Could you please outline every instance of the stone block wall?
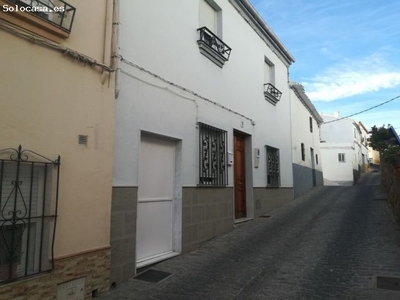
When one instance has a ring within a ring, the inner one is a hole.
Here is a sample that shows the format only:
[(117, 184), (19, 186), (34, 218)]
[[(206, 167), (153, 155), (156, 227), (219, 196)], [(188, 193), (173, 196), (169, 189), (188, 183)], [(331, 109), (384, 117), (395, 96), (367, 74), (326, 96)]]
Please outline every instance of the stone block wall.
[(110, 241), (112, 249), (111, 262), (111, 267), (110, 284), (115, 283), (119, 283), (127, 280), (136, 275), (136, 229), (137, 207), (137, 187), (113, 187), (112, 194), (111, 225)]
[(183, 252), (193, 249), (203, 242), (223, 233), (225, 233), (233, 229), (234, 220), (233, 213), (233, 188), (209, 188), (183, 187), (182, 233), (182, 246)]
[[(294, 194), (294, 198), (300, 197), (309, 191), (314, 188), (313, 177), (313, 171), (311, 168), (303, 166), (297, 164), (293, 164), (293, 174)], [(315, 170), (316, 182), (316, 186), (323, 185), (323, 174), (320, 170)]]
[(294, 193), (293, 188), (275, 188), (255, 187), (253, 190), (255, 202), (255, 218), (270, 211), (286, 204), (294, 199)]
[(0, 285), (0, 300), (53, 300), (57, 299), (57, 286), (66, 282), (84, 277), (85, 279), (85, 299), (92, 299), (92, 294), (99, 295), (103, 292), (109, 289), (110, 265), (110, 247), (99, 249), (61, 258), (56, 258), (54, 262), (54, 270), (50, 272), (24, 279), (19, 280), (11, 283)]

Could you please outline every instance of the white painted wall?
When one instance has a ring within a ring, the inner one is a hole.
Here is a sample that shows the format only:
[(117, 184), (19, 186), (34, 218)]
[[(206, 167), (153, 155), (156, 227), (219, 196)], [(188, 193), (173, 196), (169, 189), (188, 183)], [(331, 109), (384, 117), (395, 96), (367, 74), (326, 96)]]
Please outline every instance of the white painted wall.
[[(292, 147), (293, 163), (296, 164), (307, 167), (312, 168), (312, 164), (310, 154), (310, 147), (314, 149), (314, 155), (318, 155), (318, 164), (315, 164), (315, 170), (322, 171), (320, 144), (320, 127), (316, 124), (318, 123), (291, 88), (290, 94), (291, 102), (291, 118), (292, 140)], [(301, 149), (301, 143), (304, 143), (305, 147), (305, 161), (302, 160)], [(310, 132), (309, 118), (313, 117), (313, 132)]]
[[(345, 119), (341, 120), (330, 123), (321, 125), (321, 140), (326, 142), (333, 143), (354, 143), (354, 126), (353, 124), (354, 120), (350, 119)], [(321, 114), (325, 122), (329, 122), (338, 119), (338, 117), (333, 117), (325, 114)]]
[[(323, 169), (324, 179), (324, 185), (337, 185), (342, 182), (353, 182), (353, 163), (354, 151), (350, 144), (341, 143), (324, 143), (321, 147), (321, 152)], [(345, 162), (338, 162), (338, 153), (345, 153)]]
[[(357, 171), (362, 164), (362, 153), (364, 153), (362, 141), (362, 132), (359, 125), (353, 119), (348, 119), (338, 120), (341, 116), (332, 116), (321, 114), (325, 122), (336, 120), (337, 121), (321, 125), (321, 139), (324, 143), (321, 143), (321, 153), (323, 157), (323, 166), (324, 178), (335, 181), (353, 181), (353, 169)], [(338, 161), (338, 153), (346, 153), (346, 163), (338, 162)]]
[[(171, 2), (150, 1), (120, 1), (120, 56), (172, 82), (197, 93), (199, 97), (175, 87), (124, 62), (119, 63), (124, 73), (119, 73), (120, 93), (116, 103), (115, 161), (114, 170), (114, 186), (136, 186), (138, 182), (138, 148), (141, 130), (177, 138), (182, 140), (182, 158), (183, 186), (196, 186), (198, 182), (198, 130), (196, 126), (197, 120), (228, 131), (228, 152), (233, 150), (233, 133), (235, 129), (252, 135), (253, 146), (261, 149), (260, 165), (258, 169), (253, 168), (253, 186), (266, 186), (266, 169), (265, 144), (281, 149), (281, 184), (284, 188), (293, 186), (290, 131), (290, 109), (287, 67), (244, 20), (228, 0), (219, 0), (215, 2), (222, 8), (222, 40), (233, 49), (230, 59), (221, 69), (200, 53), (197, 45), (199, 21), (199, 0), (179, 0)], [(263, 94), (265, 56), (276, 65), (275, 85), (283, 94), (279, 103), (275, 107), (266, 101)], [(229, 167), (229, 185), (232, 185), (233, 169)], [(219, 106), (206, 101), (202, 97), (206, 98), (219, 104)], [(238, 111), (241, 115), (236, 114), (231, 111)]]

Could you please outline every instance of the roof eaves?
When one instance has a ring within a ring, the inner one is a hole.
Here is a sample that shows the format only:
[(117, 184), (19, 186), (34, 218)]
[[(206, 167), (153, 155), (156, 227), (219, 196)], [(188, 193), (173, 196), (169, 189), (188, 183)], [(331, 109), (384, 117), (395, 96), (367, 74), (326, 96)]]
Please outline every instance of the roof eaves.
[(394, 126), (390, 126), (389, 128), (391, 131), (396, 140), (398, 145), (400, 145), (400, 138), (396, 131), (393, 127)]
[(249, 18), (250, 20), (279, 53), (283, 57), (287, 63), (289, 65), (295, 62), (295, 59), (285, 46), (283, 44), (261, 16), (248, 0), (229, 0), (232, 4), (232, 1), (236, 3)]
[(324, 122), (323, 119), (314, 106), (309, 98), (306, 94), (303, 86), (300, 84), (296, 82), (290, 82), (289, 84), (292, 89), (303, 104), (306, 107), (316, 120), (319, 125), (320, 125)]

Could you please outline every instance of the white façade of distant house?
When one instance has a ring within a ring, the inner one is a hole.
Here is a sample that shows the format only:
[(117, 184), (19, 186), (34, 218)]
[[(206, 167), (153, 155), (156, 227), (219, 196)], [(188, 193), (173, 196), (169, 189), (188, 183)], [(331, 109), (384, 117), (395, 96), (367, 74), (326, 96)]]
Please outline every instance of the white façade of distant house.
[(290, 92), (291, 106), (292, 150), (293, 170), (294, 197), (299, 197), (316, 186), (323, 185), (323, 178), (320, 145), (320, 127), (323, 121), (321, 117), (306, 94), (302, 85), (295, 82), (290, 82), (291, 94)]
[(366, 156), (365, 148), (366, 139), (362, 143), (363, 135), (359, 123), (351, 119), (345, 118), (340, 118), (339, 111), (332, 115), (321, 114), (324, 122), (321, 126), (321, 144), (320, 144), (325, 185), (352, 185), (357, 182), (363, 169), (362, 167), (369, 159), (362, 156)]
[(112, 256), (111, 281), (123, 281), (134, 275), (136, 269), (192, 249), (202, 242), (232, 229), (235, 223), (249, 220), (293, 199), (293, 183), (290, 118), (290, 90), (288, 84), (288, 68), (295, 60), (247, 0), (194, 0), (152, 1), (119, 1), (118, 39), (119, 53), (114, 53), (119, 60), (117, 85), (112, 222), (111, 231)]
[(368, 147), (368, 140), (370, 135), (369, 131), (360, 120), (358, 123), (361, 132), (359, 141), (360, 145), (361, 153), (361, 172), (365, 172), (369, 171), (369, 164), (371, 160)]

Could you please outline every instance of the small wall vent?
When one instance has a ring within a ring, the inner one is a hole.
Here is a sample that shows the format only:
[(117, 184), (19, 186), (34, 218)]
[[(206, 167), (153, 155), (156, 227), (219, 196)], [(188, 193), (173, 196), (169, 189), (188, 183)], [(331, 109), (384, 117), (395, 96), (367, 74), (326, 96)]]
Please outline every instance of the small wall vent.
[(88, 140), (88, 135), (79, 135), (78, 138), (78, 144), (80, 145), (87, 146)]

